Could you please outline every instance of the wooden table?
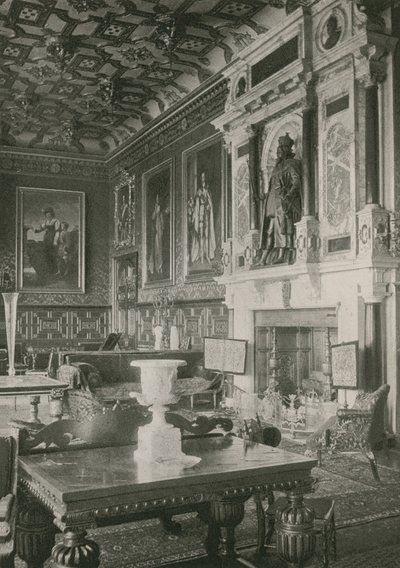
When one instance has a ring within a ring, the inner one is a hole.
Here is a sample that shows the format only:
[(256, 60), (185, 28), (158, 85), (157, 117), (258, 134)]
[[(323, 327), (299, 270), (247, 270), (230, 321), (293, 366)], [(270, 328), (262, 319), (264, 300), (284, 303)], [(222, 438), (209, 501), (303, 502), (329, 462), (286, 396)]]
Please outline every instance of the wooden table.
[[(45, 559), (51, 554), (53, 562), (59, 567), (97, 567), (99, 563), (99, 548), (96, 543), (86, 537), (86, 529), (114, 521), (129, 520), (149, 512), (155, 516), (172, 509), (194, 505), (205, 509), (208, 528), (206, 550), (210, 558), (219, 558), (223, 566), (232, 566), (236, 563), (234, 529), (243, 519), (245, 501), (252, 495), (262, 495), (271, 490), (287, 491), (289, 501), (288, 509), (282, 512), (277, 526), (278, 553), (289, 562), (302, 562), (313, 556), (315, 545), (313, 530), (313, 512), (306, 508), (303, 501), (303, 492), (308, 492), (312, 481), (311, 470), (316, 464), (316, 460), (274, 448), (252, 443), (245, 445), (242, 440), (231, 436), (187, 439), (182, 444), (185, 452), (203, 458), (194, 468), (182, 470), (162, 465), (144, 463), (135, 461), (135, 447), (131, 446), (72, 450), (63, 452), (31, 454), (19, 457), (19, 471), (21, 492), (17, 542), (17, 553), (31, 566), (41, 568)], [(54, 541), (51, 519), (64, 534), (63, 541), (56, 544), (51, 551)]]
[(48, 377), (43, 374), (35, 374), (31, 374), (14, 376), (0, 376), (0, 396), (15, 396), (30, 395), (30, 422), (36, 423), (40, 423), (38, 415), (38, 406), (41, 394), (50, 394), (56, 389), (66, 389), (69, 385)]

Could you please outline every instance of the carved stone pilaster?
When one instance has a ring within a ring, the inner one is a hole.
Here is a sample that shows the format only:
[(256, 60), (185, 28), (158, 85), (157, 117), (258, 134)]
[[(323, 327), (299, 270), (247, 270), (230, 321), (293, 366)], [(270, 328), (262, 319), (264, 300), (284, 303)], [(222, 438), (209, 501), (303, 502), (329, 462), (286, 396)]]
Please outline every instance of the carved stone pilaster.
[(245, 265), (245, 267), (250, 268), (256, 264), (256, 260), (257, 252), (259, 248), (260, 244), (260, 230), (251, 231), (246, 235), (245, 240), (246, 245), (243, 253)]
[(389, 249), (389, 212), (378, 206), (370, 205), (357, 213), (357, 239), (358, 243), (357, 252), (359, 258), (386, 258), (390, 256)]
[(310, 217), (303, 217), (296, 225), (296, 262), (314, 263), (319, 262), (320, 258), (321, 241), (319, 233), (319, 222), (314, 217), (308, 216)]
[(221, 263), (222, 268), (224, 276), (233, 274), (233, 250), (232, 239), (229, 239), (224, 242), (222, 246)]

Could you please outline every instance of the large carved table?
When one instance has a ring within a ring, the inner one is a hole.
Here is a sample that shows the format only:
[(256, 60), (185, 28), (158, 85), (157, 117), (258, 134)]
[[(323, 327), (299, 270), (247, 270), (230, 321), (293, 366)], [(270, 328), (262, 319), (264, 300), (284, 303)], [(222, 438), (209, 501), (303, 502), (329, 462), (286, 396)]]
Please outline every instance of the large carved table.
[(15, 396), (30, 395), (30, 421), (34, 423), (40, 422), (38, 415), (38, 406), (41, 394), (51, 394), (56, 389), (66, 389), (69, 385), (43, 375), (37, 374), (26, 374), (28, 375), (8, 376), (0, 376), (0, 396)]
[[(99, 566), (99, 546), (87, 537), (86, 530), (116, 520), (129, 520), (144, 513), (159, 514), (165, 510), (199, 504), (208, 523), (206, 550), (209, 557), (227, 568), (236, 565), (234, 529), (243, 519), (245, 501), (253, 495), (258, 497), (272, 490), (286, 491), (289, 501), (276, 523), (278, 548), (278, 553), (289, 562), (299, 566), (314, 554), (313, 512), (304, 506), (303, 493), (309, 491), (312, 482), (311, 469), (317, 464), (316, 460), (254, 443), (244, 445), (242, 440), (228, 436), (184, 440), (185, 453), (201, 456), (202, 460), (195, 468), (180, 470), (160, 465), (135, 462), (135, 446), (129, 446), (73, 450), (62, 452), (32, 454), (19, 457), (20, 508), (17, 526), (17, 553), (30, 567), (41, 568), (45, 559), (50, 556), (57, 567), (92, 568)], [(54, 546), (54, 531), (52, 521), (63, 533), (63, 540)]]

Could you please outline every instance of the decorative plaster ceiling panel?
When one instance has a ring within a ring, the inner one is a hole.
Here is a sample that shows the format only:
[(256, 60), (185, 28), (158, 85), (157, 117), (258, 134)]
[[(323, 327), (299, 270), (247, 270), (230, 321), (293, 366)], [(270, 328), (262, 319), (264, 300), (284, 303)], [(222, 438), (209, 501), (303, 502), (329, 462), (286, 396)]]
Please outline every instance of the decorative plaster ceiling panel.
[(0, 95), (1, 145), (85, 153), (89, 155), (107, 155), (129, 139), (146, 124), (225, 66), (238, 51), (268, 29), (268, 16), (273, 0), (172, 0), (163, 2), (156, 0), (0, 0)]

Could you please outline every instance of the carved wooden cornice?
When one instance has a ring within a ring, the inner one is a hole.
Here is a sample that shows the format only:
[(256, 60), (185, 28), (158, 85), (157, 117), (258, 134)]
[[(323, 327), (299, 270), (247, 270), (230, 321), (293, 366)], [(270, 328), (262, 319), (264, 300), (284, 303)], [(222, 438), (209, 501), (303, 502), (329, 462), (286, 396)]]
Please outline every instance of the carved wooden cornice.
[(0, 171), (25, 174), (26, 173), (50, 176), (98, 179), (98, 180), (108, 180), (108, 169), (103, 161), (50, 155), (36, 154), (38, 153), (19, 152), (15, 150), (0, 150)]
[(228, 90), (228, 80), (221, 77), (217, 82), (189, 102), (161, 120), (152, 128), (131, 142), (129, 146), (112, 158), (109, 162), (111, 169), (111, 178), (115, 177), (122, 166), (130, 168), (176, 140), (182, 136), (187, 134), (199, 126), (209, 121), (223, 112)]

